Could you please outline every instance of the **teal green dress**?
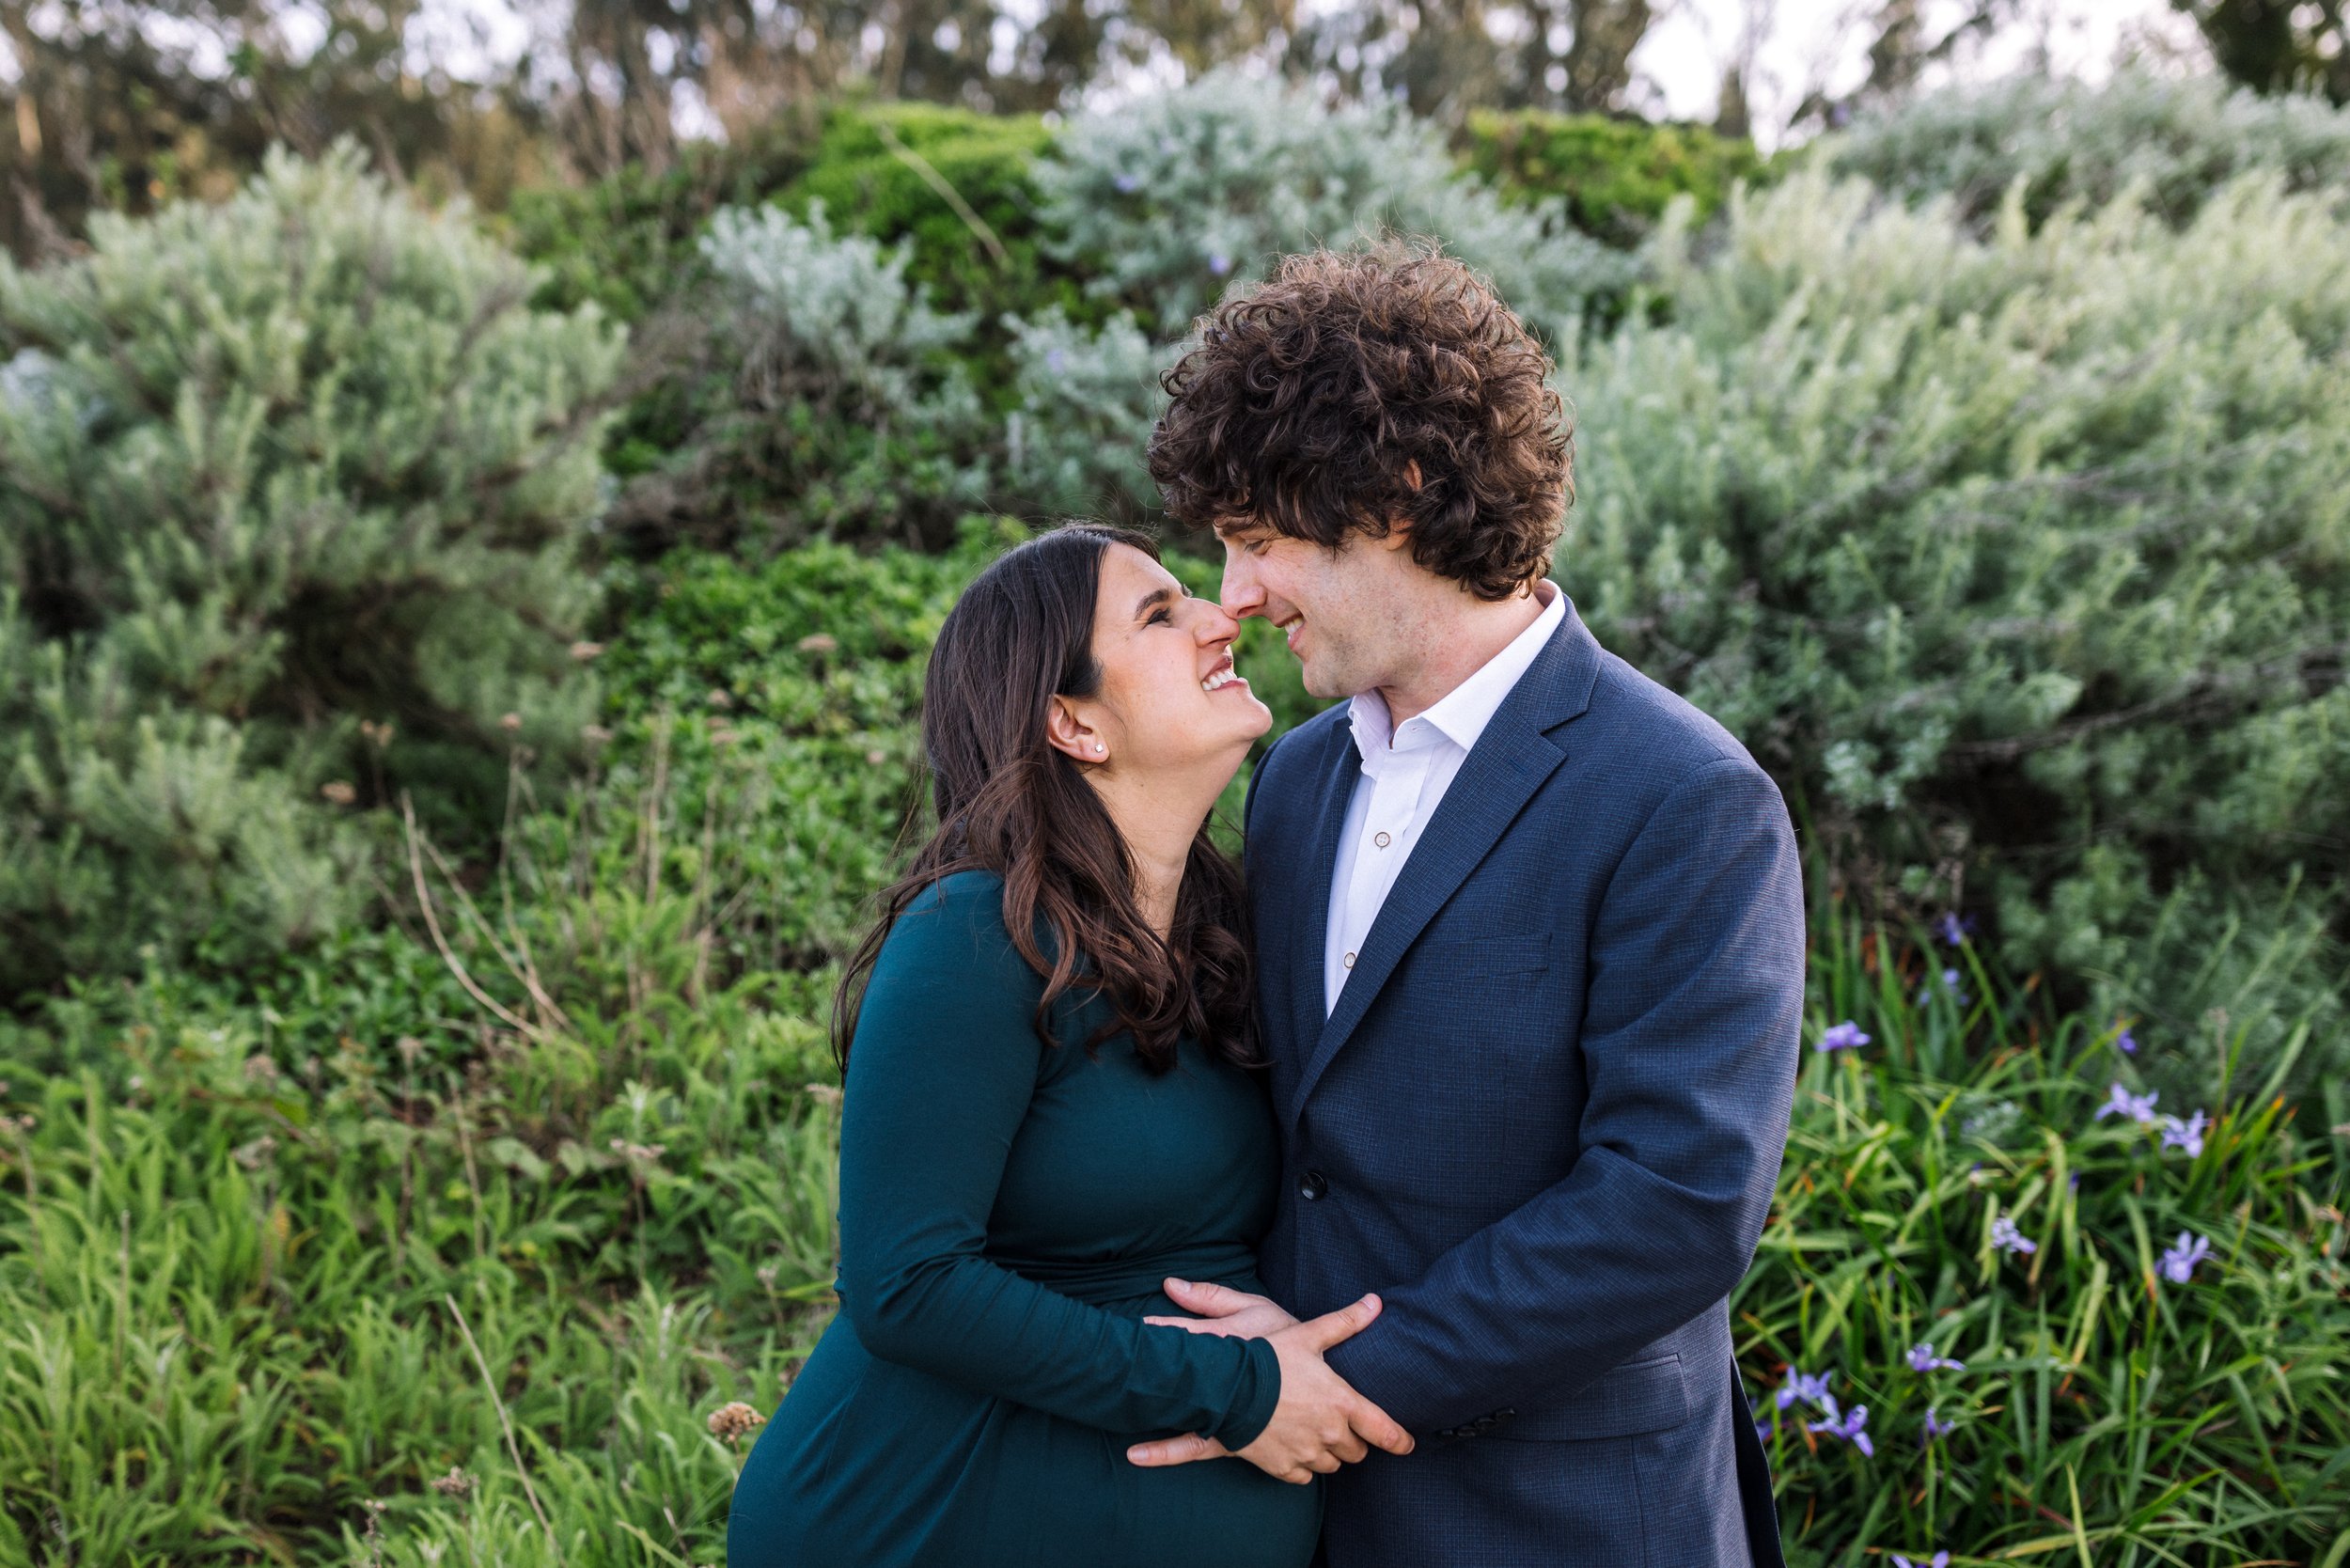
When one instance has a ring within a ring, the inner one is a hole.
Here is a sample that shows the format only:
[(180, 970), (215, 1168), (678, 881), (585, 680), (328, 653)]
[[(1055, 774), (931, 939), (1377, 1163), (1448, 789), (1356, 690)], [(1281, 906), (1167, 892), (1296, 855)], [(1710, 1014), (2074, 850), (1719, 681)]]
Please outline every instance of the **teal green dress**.
[(1271, 1223), (1277, 1176), (1277, 1132), (1262, 1082), (1185, 1039), (1174, 1072), (1151, 1077), (1121, 1033), (1089, 1058), (1082, 1045), (1104, 1004), (1056, 1005), (1057, 1046), (1043, 1046), (1031, 1024), (1043, 982), (1012, 949), (995, 874), (965, 871), (921, 894), (901, 917), (880, 953), (852, 1047), (842, 1128), (839, 1293), (843, 1306), (746, 1460), (733, 1497), (728, 1540), (730, 1568), (1154, 1568), (1206, 1562), (1220, 1568), (1306, 1568), (1319, 1529), (1323, 1486), (1287, 1484), (1235, 1458), (1145, 1470), (1123, 1456), (1136, 1439), (1198, 1430), (1239, 1450), (1264, 1429), (1278, 1399), (1278, 1368), (1269, 1343), (1143, 1325), (1145, 1314), (1178, 1312), (1158, 1288), (1169, 1274), (1259, 1292), (1254, 1249)]

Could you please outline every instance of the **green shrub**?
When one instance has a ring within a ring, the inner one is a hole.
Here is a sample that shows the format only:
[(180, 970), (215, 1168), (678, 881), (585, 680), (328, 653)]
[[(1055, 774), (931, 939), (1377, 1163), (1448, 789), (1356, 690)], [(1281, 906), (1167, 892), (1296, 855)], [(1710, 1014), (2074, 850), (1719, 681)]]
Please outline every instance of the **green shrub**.
[(2012, 205), (1988, 238), (1970, 237), (1948, 210), (1888, 207), (1859, 181), (1834, 185), (1815, 170), (1732, 206), (1719, 252), (1700, 263), (1668, 234), (1656, 260), (1670, 322), (1637, 321), (1567, 367), (1560, 384), (1580, 403), (1582, 479), (1559, 569), (1602, 640), (1738, 732), (1839, 846), (1840, 874), (1898, 898), (1980, 909), (2011, 967), (2042, 967), (2107, 1016), (2140, 1014), (2156, 1039), (2192, 1039), (2214, 1006), (2253, 1027), (2252, 1060), (2274, 1058), (2287, 1018), (2312, 1017), (2326, 1044), (2309, 1066), (2342, 1066), (2350, 729), (2342, 634), (2350, 620), (2350, 227), (2325, 196), (2281, 194), (2271, 176), (2224, 187), (2182, 231), (2129, 203), (2028, 229)]
[(1840, 174), (1862, 177), (1907, 201), (1948, 195), (1966, 217), (1981, 224), (1994, 217), (2011, 183), (2023, 182), (2025, 212), (2036, 224), (2068, 200), (2100, 206), (2142, 180), (2149, 208), (2174, 224), (2186, 223), (2230, 180), (2256, 170), (2273, 171), (2290, 190), (2350, 190), (2350, 113), (2311, 97), (2261, 97), (2211, 77), (2167, 79), (2125, 72), (2100, 86), (2029, 75), (1992, 85), (1948, 88), (1860, 118), (1849, 131), (1816, 144), (1815, 153)]
[[(2244, 1028), (2184, 1038), (2166, 1049), (2201, 1059), (2167, 1078), (2214, 1083), (2209, 1101), (2142, 1092), (2140, 1064), (2166, 1048), (2148, 1043), (2134, 1059), (2101, 1015), (2056, 1015), (1973, 949), (1868, 927), (1814, 868), (1814, 962), (1805, 1054), (1785, 1170), (1756, 1263), (1731, 1305), (1752, 1403), (1763, 1423), (1791, 1560), (1798, 1568), (1952, 1554), (1963, 1560), (2037, 1557), (2134, 1568), (2167, 1562), (2311, 1561), (2350, 1541), (2350, 1285), (2339, 1213), (2350, 1186), (2341, 1138), (2299, 1126), (2277, 1091), (2289, 1061), (2242, 1078)], [(1866, 1043), (1828, 1051), (1834, 1026), (1851, 1025)], [(2350, 1110), (2336, 1085), (2325, 1121)]]
[(362, 172), (348, 146), (314, 165), (280, 154), (234, 199), (215, 209), (183, 202), (148, 220), (94, 219), (88, 257), (31, 274), (0, 263), (0, 976), (9, 989), (135, 966), (146, 943), (170, 957), (201, 937), (223, 963), (317, 938), (351, 917), (366, 891), (361, 808), (412, 788), (436, 824), (494, 823), (509, 754), (518, 745), (551, 759), (572, 749), (595, 698), (565, 651), (589, 609), (593, 586), (572, 557), (597, 504), (597, 401), (615, 376), (620, 341), (591, 308), (565, 315), (527, 309), (528, 274), (456, 214), (430, 217)]
[(1466, 121), (1467, 167), (1512, 201), (1525, 203), (1562, 196), (1578, 228), (1618, 247), (1636, 244), (1653, 229), (1674, 196), (1687, 193), (1700, 220), (1717, 211), (1735, 180), (1753, 178), (1762, 167), (1750, 140), (1722, 136), (1700, 127), (1528, 111), (1475, 111)]
[[(838, 105), (824, 116), (822, 135), (806, 170), (776, 197), (787, 210), (803, 218), (820, 201), (837, 223), (865, 237), (909, 246), (909, 276), (950, 310), (968, 311), (986, 322), (1008, 311), (1027, 314), (1052, 303), (1080, 309), (1083, 293), (1044, 251), (1031, 169), (1053, 135), (1036, 116), (994, 116), (921, 102)], [(930, 174), (948, 186), (987, 232), (983, 237), (932, 182)]]
[(501, 235), (539, 271), (533, 304), (542, 309), (570, 310), (591, 301), (618, 321), (637, 321), (679, 295), (687, 295), (699, 275), (698, 235), (713, 212), (722, 206), (753, 204), (770, 197), (799, 177), (816, 152), (815, 116), (790, 110), (739, 144), (688, 143), (671, 168), (656, 173), (633, 164), (605, 179), (583, 184), (543, 185), (520, 189), (494, 224)]

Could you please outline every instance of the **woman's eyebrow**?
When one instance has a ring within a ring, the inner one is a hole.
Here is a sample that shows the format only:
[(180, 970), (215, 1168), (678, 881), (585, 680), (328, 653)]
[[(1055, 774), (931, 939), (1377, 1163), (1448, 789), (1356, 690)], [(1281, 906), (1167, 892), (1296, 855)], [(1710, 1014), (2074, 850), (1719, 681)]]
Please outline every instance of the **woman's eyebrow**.
[(1141, 619), (1155, 607), (1175, 598), (1175, 590), (1162, 586), (1151, 591), (1138, 601), (1135, 612), (1135, 619)]

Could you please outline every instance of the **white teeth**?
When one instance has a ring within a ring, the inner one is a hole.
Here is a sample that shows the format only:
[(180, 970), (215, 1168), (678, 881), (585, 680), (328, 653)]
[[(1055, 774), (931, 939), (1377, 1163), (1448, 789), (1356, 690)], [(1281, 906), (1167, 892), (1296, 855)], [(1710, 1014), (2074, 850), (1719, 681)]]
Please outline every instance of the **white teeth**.
[(1200, 682), (1204, 691), (1213, 692), (1238, 679), (1236, 668), (1228, 665), (1219, 668)]

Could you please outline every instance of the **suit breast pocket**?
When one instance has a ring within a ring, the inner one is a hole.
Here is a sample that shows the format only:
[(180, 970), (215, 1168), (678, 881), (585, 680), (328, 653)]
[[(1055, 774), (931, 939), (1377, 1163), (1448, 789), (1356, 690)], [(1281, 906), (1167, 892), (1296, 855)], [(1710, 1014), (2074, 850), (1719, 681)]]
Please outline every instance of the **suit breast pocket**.
[[(1545, 1097), (1560, 1030), (1544, 1013), (1550, 1009), (1551, 940), (1547, 931), (1519, 931), (1471, 939), (1454, 938), (1417, 949), (1394, 997), (1403, 1003), (1398, 1044), (1410, 1066), (1383, 1102), (1382, 1116), (1408, 1125), (1423, 1147), (1446, 1152), (1434, 1165), (1433, 1190), (1414, 1195), (1441, 1206), (1490, 1203), (1518, 1193), (1536, 1160), (1521, 1104), (1528, 1096)], [(1456, 1167), (1463, 1158), (1476, 1161), (1474, 1180)]]

